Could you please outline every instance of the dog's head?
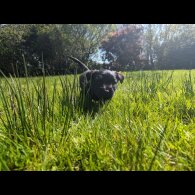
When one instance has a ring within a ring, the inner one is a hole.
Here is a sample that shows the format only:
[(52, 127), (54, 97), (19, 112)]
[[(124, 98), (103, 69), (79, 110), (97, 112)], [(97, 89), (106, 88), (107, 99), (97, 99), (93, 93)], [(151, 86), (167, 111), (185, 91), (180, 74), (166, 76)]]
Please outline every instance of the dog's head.
[(76, 58), (75, 58), (71, 56), (67, 56), (71, 59), (77, 63), (83, 68), (88, 71), (86, 71), (80, 75), (80, 86), (83, 92), (84, 90), (85, 94), (91, 95), (90, 96), (91, 98), (95, 100), (108, 100), (112, 98), (117, 87), (117, 83), (120, 81), (122, 83), (124, 79), (124, 76), (121, 74), (115, 71), (107, 70), (90, 70), (86, 65)]
[(89, 70), (80, 75), (80, 80), (81, 88), (86, 90), (90, 95), (92, 99), (97, 100), (108, 100), (112, 98), (117, 87), (117, 83), (120, 81), (122, 83), (124, 79), (124, 77), (122, 74), (115, 71), (107, 70)]

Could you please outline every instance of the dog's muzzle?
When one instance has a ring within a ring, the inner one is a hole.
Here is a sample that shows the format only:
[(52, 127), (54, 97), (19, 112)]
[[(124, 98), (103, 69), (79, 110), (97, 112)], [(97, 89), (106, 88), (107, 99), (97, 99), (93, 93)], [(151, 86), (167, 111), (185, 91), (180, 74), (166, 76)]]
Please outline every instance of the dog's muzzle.
[(114, 94), (115, 90), (115, 88), (111, 85), (107, 86), (99, 87), (101, 88), (95, 91), (96, 95), (99, 99), (102, 99), (107, 100), (112, 98)]

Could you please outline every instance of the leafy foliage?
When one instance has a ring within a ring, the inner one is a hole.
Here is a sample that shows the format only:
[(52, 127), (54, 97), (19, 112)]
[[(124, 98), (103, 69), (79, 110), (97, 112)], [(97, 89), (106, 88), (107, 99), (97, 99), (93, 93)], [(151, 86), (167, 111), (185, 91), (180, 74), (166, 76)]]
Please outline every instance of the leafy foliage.
[[(164, 69), (190, 69), (195, 68), (195, 25), (191, 24), (146, 24), (142, 25), (128, 24), (121, 25), (103, 24), (9, 24), (7, 25), (0, 25), (0, 68), (6, 75), (13, 74), (20, 76), (25, 76), (24, 59), (26, 62), (29, 75), (33, 76), (42, 74), (42, 68), (45, 67), (46, 74), (51, 75), (72, 73), (81, 71), (81, 69), (74, 63), (66, 58), (68, 54), (76, 57), (85, 63), (91, 68), (110, 68), (116, 70)], [(104, 62), (99, 64), (93, 60), (96, 53), (99, 53)]]
[(127, 69), (139, 69), (142, 61), (141, 57), (142, 49), (142, 41), (141, 37), (143, 29), (139, 26), (135, 25), (126, 25), (122, 27), (122, 28), (115, 32), (111, 32), (107, 38), (107, 39), (103, 40), (100, 48), (105, 52), (104, 55), (104, 59), (106, 59), (111, 62), (116, 66), (115, 68), (124, 70)]
[(188, 69), (195, 68), (195, 49), (194, 51), (195, 45), (195, 26), (192, 24), (149, 24), (144, 26), (144, 51), (148, 63), (145, 67), (145, 69)]
[(20, 76), (24, 75), (24, 69), (23, 54), (27, 64), (30, 75), (37, 75), (42, 74), (41, 70), (43, 66), (42, 61), (48, 74), (62, 74), (70, 72), (74, 72), (75, 67), (71, 69), (72, 64), (66, 59), (66, 55), (72, 55), (77, 57), (85, 62), (89, 60), (91, 56), (98, 48), (101, 39), (110, 31), (114, 28), (114, 25), (92, 24), (65, 24), (61, 25), (49, 24), (30, 24), (22, 25), (16, 24), (18, 25), (8, 25), (0, 26), (0, 67), (3, 72), (7, 75), (11, 74), (18, 72)]

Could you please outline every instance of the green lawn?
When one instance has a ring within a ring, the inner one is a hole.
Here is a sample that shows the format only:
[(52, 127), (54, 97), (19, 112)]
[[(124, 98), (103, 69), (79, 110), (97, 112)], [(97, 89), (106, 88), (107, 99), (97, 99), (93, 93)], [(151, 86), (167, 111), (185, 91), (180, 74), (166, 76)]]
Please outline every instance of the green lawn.
[(83, 111), (82, 108), (79, 94), (78, 77), (73, 76), (26, 78), (0, 78), (0, 170), (71, 170), (75, 171), (84, 170), (173, 170), (195, 170), (195, 71), (177, 70), (175, 71), (148, 71), (124, 73), (126, 77), (123, 84), (119, 84), (116, 93), (111, 101), (102, 106), (94, 103), (94, 109), (90, 112)]

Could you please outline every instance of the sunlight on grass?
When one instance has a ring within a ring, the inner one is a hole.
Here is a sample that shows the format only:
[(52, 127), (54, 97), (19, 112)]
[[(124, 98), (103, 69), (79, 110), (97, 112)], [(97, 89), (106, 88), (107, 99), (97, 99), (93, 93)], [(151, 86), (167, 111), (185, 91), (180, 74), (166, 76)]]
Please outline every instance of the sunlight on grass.
[(64, 76), (27, 78), (2, 77), (0, 81), (0, 170), (115, 170), (195, 170), (195, 140), (194, 136), (195, 130), (195, 95), (194, 91), (195, 77), (195, 70), (190, 71), (146, 71), (125, 73), (126, 77), (123, 84), (119, 84), (118, 88), (112, 100), (104, 105), (99, 107), (98, 110), (91, 112), (85, 112), (82, 108), (82, 104), (79, 93), (78, 76)]

